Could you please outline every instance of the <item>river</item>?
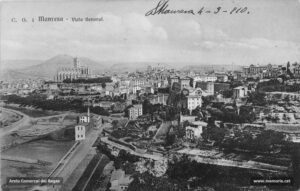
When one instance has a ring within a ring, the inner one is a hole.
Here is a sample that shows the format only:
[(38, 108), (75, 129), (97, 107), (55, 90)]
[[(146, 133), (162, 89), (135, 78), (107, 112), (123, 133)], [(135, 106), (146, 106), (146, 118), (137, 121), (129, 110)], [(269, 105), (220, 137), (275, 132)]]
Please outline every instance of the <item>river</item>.
[(43, 140), (38, 140), (26, 143), (13, 147), (2, 152), (1, 155), (2, 155), (27, 158), (32, 159), (37, 159), (49, 162), (52, 164), (46, 166), (35, 164), (30, 164), (19, 162), (9, 161), (5, 160), (1, 160), (1, 185), (6, 184), (6, 177), (15, 177), (19, 176), (24, 177), (46, 177), (52, 170), (58, 162), (72, 146), (74, 143), (74, 141), (65, 141)]

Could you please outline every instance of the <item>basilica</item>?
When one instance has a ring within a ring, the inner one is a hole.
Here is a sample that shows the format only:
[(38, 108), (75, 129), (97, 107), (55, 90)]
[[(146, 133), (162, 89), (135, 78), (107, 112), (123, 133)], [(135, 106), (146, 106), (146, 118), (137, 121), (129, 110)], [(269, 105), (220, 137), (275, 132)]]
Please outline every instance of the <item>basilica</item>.
[(73, 61), (73, 67), (66, 67), (58, 69), (57, 73), (55, 77), (55, 81), (60, 82), (62, 82), (67, 79), (74, 80), (72, 79), (88, 78), (91, 76), (90, 71), (88, 67), (86, 66), (81, 66), (79, 61), (78, 58), (74, 58)]

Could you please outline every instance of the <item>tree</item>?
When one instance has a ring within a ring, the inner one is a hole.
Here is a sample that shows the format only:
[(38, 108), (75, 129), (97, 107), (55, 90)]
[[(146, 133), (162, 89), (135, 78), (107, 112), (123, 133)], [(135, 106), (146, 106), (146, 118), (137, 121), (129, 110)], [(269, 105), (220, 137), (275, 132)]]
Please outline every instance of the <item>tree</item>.
[(178, 126), (175, 126), (174, 131), (177, 137), (179, 138), (183, 138), (184, 137), (186, 132), (185, 131), (185, 126), (181, 125), (183, 126), (179, 125), (176, 125)]
[(215, 141), (220, 144), (223, 140), (224, 139), (226, 130), (224, 129), (222, 129), (214, 126), (212, 127), (208, 127), (208, 132), (210, 139), (214, 140)]
[(105, 82), (109, 83), (112, 82), (111, 78), (109, 77), (98, 77), (100, 78), (96, 78), (80, 79), (76, 79), (70, 80), (72, 79), (66, 79), (62, 82), (65, 83), (104, 83), (102, 82), (107, 83)]
[(91, 108), (91, 112), (92, 112), (99, 115), (108, 116), (110, 115), (108, 111), (103, 108), (99, 106), (95, 106), (97, 107), (93, 107)]
[(174, 133), (171, 133), (169, 132), (166, 137), (166, 146), (168, 146), (173, 145), (176, 139), (176, 137)]
[(223, 90), (222, 93), (223, 97), (226, 98), (231, 98), (233, 95), (233, 90), (231, 89), (226, 89), (228, 90)]
[(118, 120), (114, 120), (113, 119), (112, 124), (113, 129), (117, 129), (119, 124), (119, 121)]
[(155, 177), (147, 172), (140, 174), (136, 174), (131, 177), (133, 177), (133, 181), (129, 184), (127, 191), (142, 191), (140, 190), (147, 191), (174, 191), (179, 190), (177, 191), (182, 191), (186, 190), (186, 183), (184, 182), (179, 182), (175, 180), (170, 179), (166, 177)]
[(111, 183), (109, 181), (106, 187), (106, 191), (110, 191)]
[(285, 96), (283, 100), (284, 101), (288, 103), (290, 100), (289, 96)]
[(242, 86), (244, 84), (240, 81), (232, 81), (230, 84), (230, 88), (233, 88), (231, 89), (238, 87), (238, 86)]
[(202, 101), (202, 107), (204, 108), (208, 105), (214, 100), (214, 96), (210, 95), (211, 96), (203, 96), (202, 99), (203, 103)]
[(267, 102), (265, 98), (266, 94), (264, 93), (256, 92), (252, 92), (251, 94), (250, 92), (248, 99), (247, 98), (247, 103), (249, 103), (249, 102), (253, 104), (253, 105), (262, 106), (266, 106)]
[(101, 85), (104, 90), (106, 87), (106, 83), (104, 82), (102, 82)]
[(130, 162), (127, 162), (122, 165), (122, 169), (124, 170), (126, 174), (134, 174), (135, 172), (135, 164), (134, 164)]
[(143, 109), (143, 114), (153, 114), (153, 106), (148, 99), (145, 99), (142, 105)]

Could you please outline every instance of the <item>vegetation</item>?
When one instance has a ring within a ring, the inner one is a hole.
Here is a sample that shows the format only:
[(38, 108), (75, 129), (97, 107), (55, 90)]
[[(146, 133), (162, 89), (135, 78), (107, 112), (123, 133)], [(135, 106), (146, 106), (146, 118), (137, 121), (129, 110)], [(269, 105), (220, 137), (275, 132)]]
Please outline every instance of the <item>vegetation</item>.
[(202, 107), (204, 108), (208, 105), (214, 100), (214, 96), (203, 96), (202, 99)]
[[(62, 111), (68, 111), (72, 110), (78, 112), (85, 112), (87, 111), (87, 107), (83, 106), (83, 101), (79, 99), (67, 100), (60, 99), (52, 100), (47, 100), (45, 96), (35, 95), (37, 94), (33, 94), (26, 97), (22, 97), (17, 95), (10, 95), (6, 96), (6, 103), (13, 103), (18, 104), (22, 107), (30, 106), (39, 109), (45, 110)], [(96, 114), (108, 116), (109, 114), (104, 108), (97, 106), (98, 107), (93, 107), (91, 108), (91, 112)]]
[(266, 98), (265, 100), (266, 94), (263, 92), (253, 92), (251, 93), (250, 93), (248, 98), (247, 100), (248, 104), (249, 102), (256, 106), (266, 106), (267, 104)]
[(133, 175), (133, 181), (130, 183), (128, 188), (127, 191), (142, 191), (140, 190), (147, 191), (181, 191), (186, 190), (186, 183), (175, 181), (177, 180), (171, 180), (166, 177), (155, 177), (147, 172), (145, 172), (145, 173)]
[(211, 126), (209, 127), (202, 133), (202, 137), (206, 140), (208, 140), (208, 139), (216, 141), (217, 146), (218, 145), (221, 145), (222, 141), (223, 142), (226, 132), (227, 131), (223, 128), (220, 128), (215, 126)]
[(254, 112), (249, 107), (245, 106), (244, 106), (240, 108), (240, 112), (238, 115), (237, 110), (237, 108), (234, 108), (230, 109), (224, 105), (222, 105), (219, 109), (214, 107), (212, 107), (207, 109), (208, 111), (214, 119), (215, 120), (219, 120), (224, 122), (235, 123), (249, 123), (253, 122), (256, 118), (256, 116)]
[(271, 80), (264, 82), (260, 82), (257, 86), (257, 90), (260, 92), (272, 92), (276, 91), (287, 92), (296, 92), (300, 91), (300, 84), (297, 84), (295, 83), (291, 85), (287, 85), (283, 83), (277, 79), (271, 79)]
[(268, 131), (264, 131), (259, 134), (255, 137), (249, 132), (237, 133), (235, 133), (235, 138), (233, 139), (229, 139), (227, 140), (223, 143), (224, 147), (230, 150), (234, 149), (234, 148), (246, 150), (253, 152), (259, 152), (268, 153), (272, 151), (276, 148), (277, 145), (281, 145), (284, 144), (284, 136), (280, 133), (269, 130)]
[(182, 125), (180, 125), (174, 126), (174, 131), (177, 138), (182, 138), (184, 137), (186, 132), (185, 131), (185, 127), (189, 125), (188, 122), (189, 121), (184, 121)]
[(166, 136), (166, 141), (165, 145), (168, 146), (173, 145), (174, 144), (176, 140), (176, 136), (174, 132), (168, 132)]
[(232, 81), (230, 84), (230, 88), (232, 89), (238, 87), (238, 86), (242, 86), (244, 84), (240, 81)]
[(48, 116), (61, 114), (58, 112), (47, 111), (36, 109), (29, 109), (22, 107), (18, 107), (9, 105), (5, 105), (7, 106), (3, 106), (6, 108), (16, 110), (21, 112), (31, 117), (43, 117)]
[(174, 157), (174, 161), (169, 163), (167, 173), (168, 176), (172, 181), (179, 182), (183, 185), (189, 184), (192, 188), (203, 187), (210, 187), (216, 190), (229, 190), (233, 191), (238, 190), (238, 186), (245, 186), (249, 185), (249, 181), (251, 176), (252, 175), (245, 170), (237, 168), (220, 166), (203, 164), (195, 161), (190, 161), (186, 155), (178, 159)]
[(100, 78), (96, 78), (80, 79), (72, 79), (74, 80), (68, 79), (66, 79), (62, 82), (67, 83), (98, 83), (102, 84), (103, 87), (103, 84), (107, 83), (111, 83), (112, 81), (110, 77), (98, 77)]
[(116, 169), (118, 169), (122, 168), (122, 169), (126, 167), (128, 171), (132, 171), (134, 169), (130, 169), (128, 168), (132, 168), (132, 165), (131, 167), (127, 164), (126, 166), (126, 163), (134, 163), (138, 161), (140, 159), (136, 156), (132, 155), (124, 150), (121, 150), (119, 153), (118, 158), (117, 156), (114, 160), (114, 165)]
[[(108, 111), (103, 108), (99, 106), (95, 106), (97, 107), (91, 107), (90, 110), (91, 112), (99, 115), (109, 116), (110, 115)], [(85, 111), (86, 111), (86, 108), (82, 109)]]
[(229, 98), (233, 97), (233, 90), (231, 89), (226, 89), (228, 90), (224, 90), (223, 89), (222, 94), (224, 98)]

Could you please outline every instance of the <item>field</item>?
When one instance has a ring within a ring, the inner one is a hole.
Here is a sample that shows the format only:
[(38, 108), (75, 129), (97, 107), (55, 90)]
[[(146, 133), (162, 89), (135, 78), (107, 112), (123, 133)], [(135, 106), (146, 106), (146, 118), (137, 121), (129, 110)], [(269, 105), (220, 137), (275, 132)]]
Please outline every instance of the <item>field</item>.
[(2, 111), (0, 117), (0, 128), (6, 127), (15, 122), (19, 121), (22, 117), (22, 116), (15, 113), (11, 112)]
[(31, 117), (44, 117), (53, 115), (57, 115), (61, 114), (60, 112), (48, 111), (41, 110), (37, 109), (32, 109), (21, 107), (9, 105), (7, 105), (3, 107), (6, 108), (16, 110), (21, 112)]

